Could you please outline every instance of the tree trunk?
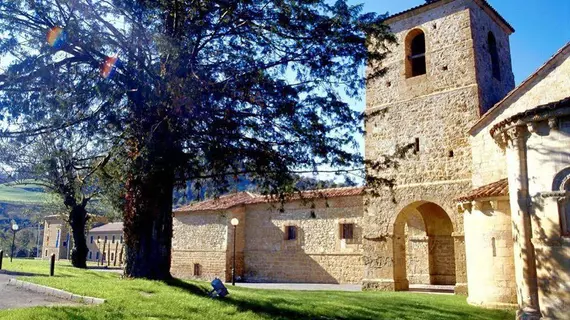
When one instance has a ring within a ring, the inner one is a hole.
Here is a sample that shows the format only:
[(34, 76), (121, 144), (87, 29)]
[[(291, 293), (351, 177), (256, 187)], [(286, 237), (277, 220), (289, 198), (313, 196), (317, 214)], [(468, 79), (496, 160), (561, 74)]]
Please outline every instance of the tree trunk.
[(81, 205), (74, 205), (70, 213), (70, 226), (72, 230), (74, 246), (72, 250), (71, 255), (72, 265), (77, 268), (87, 268), (86, 262), (88, 251), (85, 235), (85, 229), (87, 218), (87, 213), (85, 207)]
[(125, 276), (158, 280), (171, 279), (170, 270), (172, 227), (172, 206), (173, 172), (171, 168), (164, 168), (159, 172), (153, 172), (146, 174), (146, 179), (131, 179), (127, 186), (129, 194), (126, 206), (124, 223), (126, 248), (126, 259)]
[(174, 186), (174, 166), (171, 160), (176, 156), (172, 153), (174, 149), (170, 137), (170, 132), (167, 124), (156, 127), (152, 136), (141, 150), (134, 146), (131, 150), (132, 154), (136, 154), (132, 161), (131, 173), (127, 181), (124, 215), (125, 248), (126, 264), (124, 271), (126, 277), (144, 278), (158, 280), (170, 279), (172, 228), (172, 194)]

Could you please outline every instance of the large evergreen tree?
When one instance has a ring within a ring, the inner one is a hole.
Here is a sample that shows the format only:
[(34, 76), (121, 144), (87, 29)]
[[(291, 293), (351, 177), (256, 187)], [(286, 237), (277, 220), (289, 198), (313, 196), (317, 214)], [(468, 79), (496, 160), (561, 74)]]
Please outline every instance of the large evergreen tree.
[[(190, 179), (197, 182), (209, 180), (222, 192), (232, 178), (246, 175), (267, 193), (279, 193), (291, 186), (297, 171), (316, 171), (322, 166), (344, 168), (362, 164), (353, 134), (361, 129), (361, 117), (341, 98), (361, 96), (365, 80), (358, 70), (367, 62), (372, 68), (367, 77), (381, 76), (386, 42), (394, 41), (378, 15), (361, 13), (361, 6), (347, 6), (346, 1), (306, 0), (52, 0), (12, 1), (0, 2), (0, 53), (3, 59), (14, 58), (0, 75), (0, 113), (19, 131), (34, 134), (58, 130), (97, 118), (106, 122), (97, 128), (120, 133), (124, 145), (125, 181), (124, 224), (127, 250), (125, 272), (127, 276), (164, 279), (169, 277), (172, 228), (172, 192), (174, 185)], [(59, 107), (53, 101), (74, 100)], [(5, 132), (3, 136), (18, 136), (12, 132)]]

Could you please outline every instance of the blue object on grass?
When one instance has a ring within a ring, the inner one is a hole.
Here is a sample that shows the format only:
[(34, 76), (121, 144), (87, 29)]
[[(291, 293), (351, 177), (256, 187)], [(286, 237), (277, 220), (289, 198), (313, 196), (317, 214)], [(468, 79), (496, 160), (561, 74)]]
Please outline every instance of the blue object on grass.
[(213, 298), (218, 297), (222, 297), (222, 298), (229, 294), (228, 290), (227, 289), (219, 278), (215, 278), (211, 283), (213, 290), (209, 292), (209, 296)]

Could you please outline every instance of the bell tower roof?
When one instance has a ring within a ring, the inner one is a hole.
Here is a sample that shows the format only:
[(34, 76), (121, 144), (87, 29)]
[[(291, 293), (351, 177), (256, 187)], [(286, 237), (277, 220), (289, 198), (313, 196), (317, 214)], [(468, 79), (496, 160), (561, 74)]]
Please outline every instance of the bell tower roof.
[[(459, 0), (431, 0), (422, 5), (417, 6), (401, 12), (393, 14), (387, 17), (385, 21), (386, 24), (390, 24), (396, 21), (410, 17), (438, 7), (451, 2), (457, 1)], [(477, 4), (490, 16), (500, 25), (502, 26), (509, 35), (515, 32), (515, 29), (508, 23), (506, 19), (501, 16), (486, 0), (468, 0)]]

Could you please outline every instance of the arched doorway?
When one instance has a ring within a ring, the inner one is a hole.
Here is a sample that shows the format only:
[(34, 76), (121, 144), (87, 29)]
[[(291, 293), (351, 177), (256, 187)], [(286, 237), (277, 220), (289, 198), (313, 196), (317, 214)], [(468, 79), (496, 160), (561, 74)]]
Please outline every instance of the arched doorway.
[(455, 258), (454, 241), (452, 237), (453, 227), (451, 220), (443, 208), (432, 202), (419, 201), (411, 204), (402, 209), (396, 219), (394, 226), (394, 281), (399, 284), (399, 290), (407, 290), (410, 284), (439, 285), (455, 285), (456, 281), (455, 272)]

